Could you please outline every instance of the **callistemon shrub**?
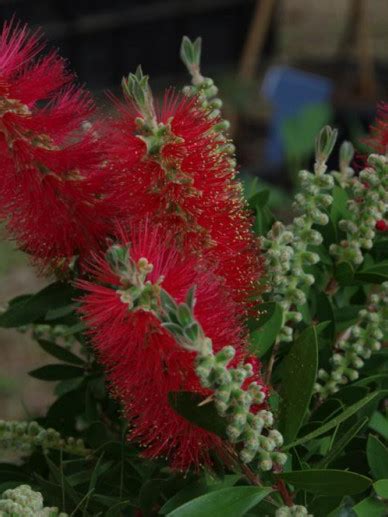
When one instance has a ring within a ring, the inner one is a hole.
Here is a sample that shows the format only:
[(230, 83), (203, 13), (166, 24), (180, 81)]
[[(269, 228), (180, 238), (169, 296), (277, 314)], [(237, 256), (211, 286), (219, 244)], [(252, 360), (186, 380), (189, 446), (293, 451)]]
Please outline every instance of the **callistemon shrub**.
[[(155, 99), (141, 67), (122, 80), (123, 98), (110, 97), (111, 116), (101, 115), (59, 55), (46, 49), (40, 35), (13, 21), (5, 24), (0, 37), (0, 210), (5, 232), (49, 280), (40, 292), (16, 297), (0, 314), (0, 326), (28, 332), (53, 361), (28, 373), (37, 380), (55, 383), (54, 401), (46, 412), (21, 421), (0, 420), (0, 515), (144, 516), (208, 517), (331, 515), (382, 516), (388, 514), (387, 334), (388, 330), (388, 207), (387, 108), (383, 104), (366, 142), (371, 150), (352, 167), (354, 148), (348, 141), (336, 148), (337, 131), (327, 126), (317, 136), (314, 168), (300, 172), (294, 201), (288, 204), (287, 223), (277, 221), (270, 210), (278, 206), (270, 188), (246, 184), (247, 201), (236, 173), (236, 161), (216, 84), (200, 70), (201, 41), (183, 38), (180, 55), (191, 76), (192, 84), (167, 90), (162, 101)], [(339, 155), (338, 168), (329, 172), (326, 162), (333, 151)]]

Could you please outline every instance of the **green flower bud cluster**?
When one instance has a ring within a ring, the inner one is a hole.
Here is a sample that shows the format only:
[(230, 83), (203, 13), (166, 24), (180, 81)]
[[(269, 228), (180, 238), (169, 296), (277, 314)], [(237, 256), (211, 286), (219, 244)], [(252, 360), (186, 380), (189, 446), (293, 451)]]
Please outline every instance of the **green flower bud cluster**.
[(115, 245), (110, 247), (106, 253), (106, 259), (111, 268), (119, 277), (123, 288), (117, 291), (122, 302), (128, 305), (129, 310), (139, 308), (150, 311), (155, 309), (157, 304), (160, 290), (160, 284), (163, 280), (162, 277), (154, 284), (147, 280), (147, 275), (153, 271), (153, 265), (144, 257), (140, 258), (136, 263), (131, 257), (130, 252), (130, 244), (125, 246)]
[(122, 86), (124, 94), (136, 104), (140, 112), (144, 118), (144, 123), (151, 129), (155, 128), (156, 124), (156, 116), (151, 89), (149, 85), (149, 76), (143, 74), (141, 66), (138, 67), (135, 73), (136, 74), (130, 73), (127, 78), (122, 78)]
[(146, 144), (148, 155), (158, 161), (165, 171), (167, 175), (174, 176), (173, 166), (167, 167), (162, 158), (161, 151), (166, 144), (179, 141), (181, 140), (172, 133), (170, 123), (158, 122), (152, 92), (149, 83), (149, 77), (143, 74), (141, 67), (139, 65), (135, 74), (131, 73), (127, 78), (123, 78), (122, 85), (124, 94), (135, 103), (138, 108), (140, 116), (135, 119), (135, 121), (138, 132), (137, 136)]
[[(200, 37), (193, 41), (192, 41), (185, 35), (182, 40), (180, 51), (180, 56), (187, 69), (192, 77), (192, 86), (186, 86), (183, 92), (187, 95), (203, 95), (205, 99), (213, 99), (218, 93), (218, 88), (214, 85), (214, 81), (210, 78), (206, 78), (201, 75), (200, 69), (200, 65), (202, 41)], [(222, 101), (218, 98), (213, 109), (218, 110), (222, 107)], [(219, 112), (218, 114), (214, 116), (219, 116)]]
[(211, 78), (202, 76), (200, 69), (201, 47), (201, 37), (192, 42), (188, 37), (184, 36), (182, 40), (180, 55), (182, 60), (192, 77), (192, 84), (183, 88), (183, 93), (188, 96), (197, 96), (198, 101), (203, 108), (208, 111), (211, 118), (220, 120), (213, 128), (217, 133), (217, 140), (219, 143), (219, 151), (227, 154), (230, 167), (232, 169), (236, 168), (235, 151), (235, 147), (226, 134), (230, 128), (230, 121), (221, 118), (221, 109), (223, 105), (222, 101), (218, 96), (218, 89)]
[(308, 511), (304, 506), (298, 505), (294, 505), (290, 507), (288, 506), (283, 506), (277, 509), (275, 515), (277, 517), (312, 517), (312, 515), (308, 513)]
[(344, 189), (349, 187), (352, 179), (354, 175), (354, 171), (351, 165), (354, 155), (354, 148), (352, 144), (348, 141), (344, 141), (341, 145), (340, 149), (339, 158), (339, 171), (333, 171), (333, 175), (340, 186)]
[(16, 450), (25, 453), (31, 453), (36, 447), (40, 447), (46, 450), (52, 449), (61, 450), (65, 452), (79, 456), (87, 456), (90, 452), (85, 447), (83, 440), (71, 437), (67, 438), (62, 438), (59, 432), (51, 428), (45, 429), (36, 422), (10, 421), (6, 421), (0, 420), (0, 448), (4, 450)]
[(372, 248), (376, 233), (375, 225), (377, 221), (383, 219), (387, 216), (388, 208), (388, 164), (387, 157), (371, 154), (368, 159), (369, 166), (360, 172), (359, 177), (352, 180), (350, 184), (350, 190), (353, 198), (349, 202), (349, 207), (352, 217), (350, 220), (340, 220), (339, 227), (347, 234), (346, 239), (342, 240), (339, 245), (333, 244), (330, 248), (330, 252), (339, 262), (346, 261), (358, 265), (363, 262), (363, 249), (368, 250)]
[(301, 191), (295, 196), (294, 206), (301, 215), (295, 218), (291, 224), (286, 226), (279, 222), (274, 223), (266, 238), (262, 238), (262, 246), (266, 253), (266, 263), (269, 276), (269, 283), (272, 288), (272, 299), (280, 304), (283, 310), (283, 324), (279, 337), (279, 341), (292, 341), (292, 328), (288, 322), (301, 320), (302, 315), (294, 307), (306, 303), (306, 296), (304, 290), (313, 284), (315, 280), (311, 274), (305, 272), (306, 267), (316, 264), (319, 260), (319, 255), (309, 250), (310, 245), (316, 246), (322, 243), (322, 235), (312, 226), (317, 225), (325, 225), (329, 222), (326, 210), (331, 204), (333, 199), (330, 193), (334, 186), (333, 176), (324, 173), (326, 169), (325, 162), (334, 145), (336, 133), (328, 128), (323, 129), (317, 139), (317, 152), (315, 170), (314, 174), (303, 169), (299, 174)]
[(359, 374), (358, 370), (364, 366), (365, 361), (369, 359), (373, 353), (381, 349), (384, 333), (388, 331), (388, 281), (381, 285), (379, 292), (371, 295), (367, 308), (360, 311), (358, 321), (341, 335), (335, 346), (335, 351), (331, 359), (331, 363), (333, 367), (330, 373), (322, 369), (318, 373), (318, 381), (315, 386), (315, 392), (323, 399), (332, 394), (338, 391), (341, 386), (359, 378)]
[(240, 458), (245, 464), (257, 460), (259, 469), (266, 471), (282, 466), (286, 462), (287, 456), (278, 450), (283, 445), (283, 437), (277, 430), (273, 429), (274, 419), (273, 415), (270, 411), (262, 409), (255, 413), (251, 412), (252, 406), (262, 404), (265, 399), (265, 393), (262, 386), (253, 381), (244, 388), (245, 381), (253, 376), (252, 366), (248, 364), (240, 364), (235, 367), (227, 367), (236, 354), (233, 347), (227, 346), (218, 352), (214, 353), (211, 339), (205, 336), (202, 328), (195, 318), (193, 311), (195, 303), (194, 290), (191, 288), (184, 303), (178, 304), (167, 292), (161, 290), (161, 309), (158, 315), (163, 327), (171, 333), (179, 345), (197, 353), (196, 362), (196, 371), (202, 386), (213, 391), (212, 399), (219, 414), (226, 419), (228, 424), (226, 431), (229, 441), (240, 445)]
[[(56, 342), (59, 338), (64, 345), (69, 346), (75, 344), (76, 340), (73, 334), (69, 332), (69, 325), (60, 325), (38, 324), (33, 324), (32, 329), (33, 335), (36, 340), (42, 339), (53, 342)], [(27, 327), (25, 330), (29, 329)]]
[(21, 485), (13, 489), (7, 489), (2, 495), (0, 499), (0, 517), (67, 517), (68, 514), (61, 512), (55, 507), (44, 507), (42, 494), (39, 492), (33, 491), (29, 485)]

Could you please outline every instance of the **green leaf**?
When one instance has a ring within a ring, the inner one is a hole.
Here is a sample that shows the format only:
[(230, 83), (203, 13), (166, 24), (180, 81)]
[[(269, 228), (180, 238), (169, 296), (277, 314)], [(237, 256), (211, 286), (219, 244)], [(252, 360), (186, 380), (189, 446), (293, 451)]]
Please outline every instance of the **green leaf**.
[(255, 212), (256, 212), (255, 216), (255, 220), (253, 226), (254, 232), (258, 235), (262, 236), (267, 234), (273, 224), (274, 220), (273, 214), (267, 206), (260, 207), (256, 206)]
[(121, 517), (124, 515), (122, 511), (127, 509), (131, 506), (135, 505), (129, 500), (125, 501), (122, 501), (115, 504), (108, 509), (105, 513), (105, 517)]
[(234, 486), (241, 478), (242, 476), (239, 474), (228, 474), (230, 475), (225, 475), (222, 479), (216, 478), (217, 479), (212, 478), (208, 479), (208, 490), (210, 491), (222, 489), (228, 487)]
[(139, 498), (139, 505), (141, 510), (144, 515), (151, 515), (152, 509), (160, 498), (161, 485), (161, 481), (158, 479), (147, 479), (140, 489)]
[(190, 325), (193, 321), (193, 317), (192, 312), (190, 308), (187, 304), (181, 303), (178, 307), (177, 313), (176, 313), (179, 323), (184, 327)]
[(50, 310), (46, 313), (45, 320), (48, 321), (57, 320), (58, 318), (62, 318), (65, 316), (69, 316), (67, 315), (72, 314), (77, 306), (76, 304), (72, 304), (68, 305), (65, 305), (65, 306)]
[(322, 336), (331, 340), (333, 340), (335, 335), (335, 318), (333, 309), (332, 304), (329, 297), (323, 292), (319, 292), (316, 297), (316, 305), (315, 316), (314, 320), (317, 320), (321, 322), (328, 322), (328, 324), (324, 331), (322, 331)]
[(254, 318), (248, 318), (248, 327), (250, 331), (252, 331), (261, 328), (264, 324), (268, 322), (273, 315), (277, 304), (274, 302), (268, 302), (262, 303), (258, 306), (258, 315)]
[(363, 282), (370, 283), (380, 283), (385, 282), (388, 278), (388, 259), (377, 264), (375, 264), (355, 273), (355, 279)]
[(261, 209), (262, 208), (266, 205), (268, 204), (270, 196), (270, 191), (269, 189), (265, 189), (260, 191), (256, 193), (248, 200), (248, 204), (251, 209), (254, 210), (257, 208)]
[(388, 479), (383, 479), (376, 481), (373, 485), (373, 487), (377, 495), (383, 498), (388, 500)]
[(168, 397), (169, 403), (175, 412), (182, 416), (191, 422), (202, 428), (214, 433), (222, 437), (226, 437), (226, 421), (222, 417), (218, 415), (216, 408), (212, 402), (207, 403), (201, 406), (199, 404), (204, 401), (204, 397), (200, 394), (188, 391), (181, 391), (179, 392), (169, 392)]
[(172, 496), (162, 507), (159, 511), (159, 514), (165, 515), (193, 499), (206, 493), (207, 492), (207, 488), (206, 484), (203, 479), (200, 479), (185, 487), (181, 490)]
[(20, 300), (20, 302), (10, 305), (7, 311), (0, 315), (0, 327), (9, 328), (27, 325), (35, 322), (38, 320), (44, 320), (46, 313), (58, 308), (68, 306), (78, 293), (69, 283), (57, 282), (46, 287), (34, 295)]
[(279, 304), (274, 304), (274, 309), (270, 318), (259, 328), (250, 333), (250, 351), (261, 358), (274, 343), (283, 323), (283, 311)]
[(369, 392), (367, 388), (362, 386), (355, 386), (349, 385), (351, 386), (346, 386), (341, 389), (334, 395), (336, 399), (341, 401), (346, 408), (357, 402), (367, 395)]
[(375, 392), (368, 395), (359, 401), (347, 408), (341, 413), (334, 418), (317, 429), (300, 438), (284, 447), (285, 450), (289, 449), (298, 445), (303, 444), (318, 437), (332, 429), (349, 418), (354, 414), (377, 398), (381, 396), (383, 392)]
[(78, 377), (76, 378), (66, 379), (61, 381), (55, 386), (55, 390), (54, 391), (56, 396), (59, 397), (69, 392), (79, 389), (82, 384), (84, 381), (84, 377)]
[(335, 440), (332, 448), (325, 456), (321, 462), (316, 466), (320, 468), (326, 467), (343, 451), (348, 444), (359, 432), (366, 424), (368, 422), (368, 418), (366, 417), (352, 426), (341, 436)]
[(162, 289), (160, 293), (160, 300), (163, 308), (166, 312), (171, 311), (175, 314), (177, 310), (178, 306), (176, 302), (173, 297), (170, 296), (168, 292), (163, 289)]
[(13, 464), (7, 463), (0, 463), (0, 483), (11, 481), (18, 481), (18, 484), (22, 484), (22, 482), (26, 482), (29, 478), (29, 474), (24, 471), (22, 467)]
[(39, 368), (29, 372), (29, 375), (37, 379), (48, 381), (55, 381), (73, 378), (80, 377), (84, 375), (84, 369), (79, 367), (62, 364), (51, 364)]
[(358, 380), (353, 383), (353, 385), (358, 386), (367, 386), (371, 384), (378, 383), (382, 381), (387, 381), (388, 379), (388, 373), (384, 373), (380, 374), (377, 374), (366, 377)]
[(303, 489), (309, 492), (314, 493), (333, 496), (338, 495), (352, 495), (362, 492), (368, 488), (373, 481), (367, 477), (353, 472), (330, 469), (324, 470), (311, 469), (302, 471), (286, 472), (277, 475), (284, 480), (297, 488)]
[(226, 488), (203, 495), (188, 502), (168, 514), (168, 517), (241, 517), (268, 495), (272, 492), (272, 488), (261, 488), (250, 486), (242, 486), (240, 487)]
[(180, 52), (180, 56), (185, 65), (186, 65), (189, 69), (191, 65), (199, 65), (200, 60), (201, 48), (201, 38), (197, 38), (194, 43), (185, 35), (182, 40)]
[[(322, 495), (316, 495), (313, 500), (308, 506), (309, 513), (315, 517), (339, 517), (336, 512), (336, 509), (341, 505), (343, 498), (342, 496), (336, 496), (334, 497)], [(341, 516), (345, 517), (345, 515)]]
[(370, 428), (378, 433), (387, 440), (388, 440), (388, 418), (384, 416), (381, 412), (377, 411), (375, 411), (372, 416), (369, 425)]
[(336, 327), (337, 332), (344, 330), (355, 323), (359, 316), (359, 311), (363, 309), (365, 305), (348, 305), (339, 308), (335, 311), (335, 315)]
[(0, 495), (7, 490), (16, 488), (22, 484), (20, 481), (7, 481), (9, 482), (0, 483)]
[(356, 513), (357, 517), (382, 517), (385, 515), (386, 507), (383, 502), (379, 501), (373, 497), (368, 497), (363, 500), (351, 509)]
[(381, 479), (388, 478), (388, 450), (379, 439), (372, 435), (369, 435), (367, 443), (367, 458), (369, 466), (373, 475), (375, 479)]
[(339, 221), (343, 219), (347, 219), (351, 218), (351, 214), (347, 206), (348, 204), (348, 195), (344, 189), (336, 185), (332, 191), (333, 201), (330, 211), (330, 218), (335, 225), (337, 225)]
[(49, 354), (58, 359), (68, 363), (76, 365), (80, 365), (80, 366), (85, 364), (83, 360), (74, 354), (70, 351), (52, 342), (42, 339), (37, 339), (38, 342), (42, 349), (46, 351)]
[(336, 266), (335, 277), (341, 286), (343, 286), (352, 285), (354, 277), (354, 270), (351, 264), (347, 262), (341, 262)]
[(69, 496), (69, 497), (76, 506), (79, 502), (81, 497), (72, 487), (65, 476), (63, 472), (63, 468), (59, 469), (48, 456), (44, 456), (48, 465), (50, 471), (56, 483), (62, 486), (63, 493)]
[(344, 409), (344, 404), (338, 399), (334, 398), (330, 398), (323, 401), (321, 405), (311, 414), (310, 420), (316, 422), (321, 422), (323, 423), (334, 417)]
[(282, 386), (280, 392), (281, 400), (279, 422), (279, 429), (282, 434), (286, 443), (292, 441), (297, 435), (307, 411), (313, 392), (314, 385), (317, 373), (318, 358), (317, 337), (315, 327), (310, 327), (303, 332), (292, 346), (281, 367), (282, 381)]

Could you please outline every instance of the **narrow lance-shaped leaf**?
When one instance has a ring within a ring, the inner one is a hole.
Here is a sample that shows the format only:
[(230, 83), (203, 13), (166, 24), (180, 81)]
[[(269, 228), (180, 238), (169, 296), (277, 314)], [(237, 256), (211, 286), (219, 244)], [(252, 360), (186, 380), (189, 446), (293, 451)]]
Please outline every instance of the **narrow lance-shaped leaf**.
[(291, 448), (305, 443), (318, 437), (336, 427), (341, 423), (345, 421), (360, 410), (370, 403), (384, 394), (384, 392), (380, 391), (368, 395), (361, 400), (345, 409), (345, 410), (334, 418), (317, 429), (313, 431), (291, 443), (287, 444), (284, 448), (286, 450)]
[(290, 351), (285, 359), (281, 369), (282, 386), (280, 391), (280, 395), (282, 400), (280, 408), (279, 425), (279, 429), (283, 436), (286, 443), (292, 441), (297, 435), (309, 406), (312, 395), (317, 373), (318, 358), (317, 339), (316, 331), (314, 327), (310, 327), (303, 332), (292, 346)]
[(168, 517), (208, 517), (212, 516), (233, 517), (241, 517), (268, 495), (271, 493), (272, 489), (267, 487), (242, 486), (238, 487), (228, 488), (209, 493), (194, 499), (186, 503), (168, 514)]
[(310, 469), (308, 470), (280, 473), (279, 475), (282, 479), (298, 488), (304, 489), (309, 492), (332, 496), (339, 495), (353, 495), (365, 491), (371, 485), (372, 480), (365, 476), (353, 472), (329, 469), (325, 470)]

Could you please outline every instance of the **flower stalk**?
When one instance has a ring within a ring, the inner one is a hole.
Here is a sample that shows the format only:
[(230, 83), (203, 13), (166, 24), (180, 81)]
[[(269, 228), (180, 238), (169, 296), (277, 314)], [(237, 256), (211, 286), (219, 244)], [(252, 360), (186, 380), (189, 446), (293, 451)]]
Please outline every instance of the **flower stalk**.
[(350, 327), (343, 333), (340, 336), (335, 345), (334, 352), (331, 358), (331, 371), (320, 369), (318, 373), (318, 381), (315, 386), (315, 391), (318, 395), (320, 399), (324, 399), (336, 392), (345, 384), (358, 379), (360, 370), (373, 353), (381, 349), (384, 333), (388, 331), (388, 282), (384, 282), (376, 293), (371, 295), (367, 308), (360, 310), (357, 323)]
[(202, 108), (209, 111), (211, 118), (217, 119), (217, 123), (212, 130), (217, 133), (220, 150), (229, 154), (229, 161), (231, 169), (235, 168), (236, 164), (235, 155), (235, 146), (228, 136), (228, 132), (230, 128), (230, 122), (222, 117), (221, 109), (223, 105), (222, 99), (218, 97), (218, 88), (214, 83), (213, 79), (203, 76), (200, 70), (201, 48), (201, 38), (197, 38), (195, 41), (191, 41), (187, 36), (183, 36), (180, 52), (181, 58), (192, 78), (192, 84), (183, 88), (183, 93), (190, 97), (196, 96)]
[(283, 437), (277, 430), (273, 429), (274, 419), (272, 412), (264, 409), (252, 413), (252, 407), (263, 404), (266, 397), (263, 387), (254, 381), (246, 383), (253, 376), (252, 365), (248, 364), (240, 364), (235, 367), (229, 366), (235, 356), (235, 351), (233, 347), (227, 345), (218, 352), (214, 353), (211, 340), (205, 335), (201, 326), (194, 316), (194, 307), (195, 303), (194, 290), (188, 292), (185, 303), (178, 304), (166, 291), (161, 290), (161, 310), (157, 315), (162, 322), (162, 326), (172, 334), (178, 344), (184, 348), (197, 353), (195, 369), (203, 387), (212, 390), (215, 406), (219, 414), (226, 419), (228, 423), (226, 431), (229, 439), (232, 443), (241, 444), (240, 458), (246, 464), (258, 459), (258, 468), (264, 471), (280, 468), (285, 462), (288, 457), (277, 449), (283, 445)]
[(388, 208), (388, 160), (386, 156), (373, 154), (368, 157), (368, 166), (360, 172), (359, 177), (354, 177), (350, 182), (350, 190), (352, 197), (348, 205), (352, 218), (339, 221), (339, 226), (346, 234), (346, 238), (341, 241), (339, 245), (333, 244), (330, 248), (330, 252), (335, 258), (337, 262), (349, 262), (356, 266), (360, 265), (364, 260), (363, 250), (371, 250), (376, 236), (376, 224), (387, 216)]
[(318, 254), (310, 250), (310, 246), (319, 246), (323, 240), (322, 236), (315, 226), (328, 224), (329, 219), (326, 211), (330, 206), (333, 200), (331, 193), (334, 186), (333, 176), (324, 173), (327, 169), (326, 162), (333, 148), (337, 134), (336, 131), (327, 126), (320, 133), (316, 142), (316, 160), (313, 174), (303, 169), (299, 174), (301, 192), (295, 196), (294, 206), (300, 214), (290, 225), (285, 226), (280, 222), (276, 222), (262, 242), (263, 249), (266, 250), (266, 261), (268, 276), (268, 282), (271, 287), (271, 299), (279, 304), (283, 310), (283, 322), (278, 339), (279, 342), (292, 342), (293, 330), (290, 322), (301, 322), (302, 314), (295, 308), (306, 303), (306, 296), (305, 292), (315, 281), (313, 276), (305, 271), (306, 267), (316, 264), (320, 259)]
[(2, 450), (14, 450), (30, 454), (35, 448), (40, 447), (44, 450), (60, 450), (67, 453), (79, 456), (87, 457), (91, 452), (85, 446), (83, 440), (71, 437), (65, 438), (61, 437), (60, 433), (51, 428), (45, 429), (36, 422), (10, 421), (0, 420), (0, 446)]

